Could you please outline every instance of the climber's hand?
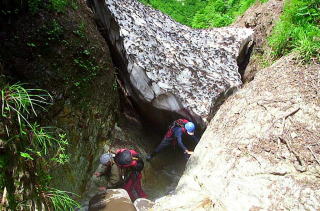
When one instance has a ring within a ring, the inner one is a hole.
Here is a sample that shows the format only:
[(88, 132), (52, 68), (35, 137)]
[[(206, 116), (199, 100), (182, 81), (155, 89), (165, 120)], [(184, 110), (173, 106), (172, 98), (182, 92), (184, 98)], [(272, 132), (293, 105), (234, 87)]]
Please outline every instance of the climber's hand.
[(99, 187), (98, 190), (101, 191), (106, 191), (107, 189), (108, 188), (101, 186), (103, 187)]
[(192, 151), (186, 150), (185, 153), (188, 153), (186, 154), (190, 155), (194, 152)]

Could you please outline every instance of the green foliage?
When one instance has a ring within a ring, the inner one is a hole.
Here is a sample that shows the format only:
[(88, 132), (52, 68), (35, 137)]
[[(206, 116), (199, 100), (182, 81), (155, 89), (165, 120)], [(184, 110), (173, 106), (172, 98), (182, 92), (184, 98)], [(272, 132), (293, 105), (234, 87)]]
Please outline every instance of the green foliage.
[(198, 11), (203, 8), (207, 5), (207, 1), (205, 0), (186, 0), (182, 1), (172, 0), (141, 0), (142, 3), (148, 4), (157, 9), (167, 14), (173, 18), (175, 20), (185, 25), (191, 26), (193, 17), (197, 12)]
[(69, 2), (71, 6), (74, 10), (77, 10), (79, 7), (76, 1), (77, 0), (69, 0)]
[[(96, 59), (94, 52), (95, 48), (93, 47), (89, 49), (88, 49), (81, 45), (78, 50), (77, 54), (75, 56), (74, 54), (73, 62), (74, 68), (80, 70), (86, 74), (82, 74), (81, 76), (78, 80), (74, 82), (75, 87), (79, 88), (83, 88), (83, 86), (89, 82), (94, 78), (95, 78), (99, 71), (101, 71), (101, 66), (100, 68), (97, 64)], [(79, 36), (81, 35), (82, 34), (81, 32)], [(84, 34), (83, 32), (83, 36), (85, 36)]]
[(64, 12), (66, 8), (69, 4), (74, 5), (74, 3), (73, 1), (63, 0), (50, 0), (46, 1), (42, 0), (27, 0), (27, 3), (29, 11), (32, 15), (39, 13), (41, 9), (48, 9), (57, 12)]
[(57, 189), (50, 189), (48, 192), (48, 196), (49, 196), (54, 208), (54, 210), (59, 210), (64, 211), (73, 210), (77, 207), (80, 207), (79, 203), (70, 198), (69, 194), (73, 194), (71, 193), (66, 191), (62, 191)]
[(52, 40), (59, 40), (61, 36), (62, 36), (64, 31), (63, 32), (63, 27), (57, 22), (58, 21), (54, 19), (52, 22), (50, 22), (48, 26), (47, 25), (45, 29), (44, 29), (47, 36), (47, 38), (49, 41)]
[(20, 152), (20, 156), (27, 159), (34, 160), (31, 156), (30, 154), (26, 153)]
[[(40, 158), (48, 155), (49, 151), (55, 151), (55, 153), (51, 155), (51, 161), (54, 161), (50, 165), (52, 166), (56, 164), (63, 164), (69, 161), (69, 156), (65, 152), (65, 148), (68, 144), (68, 141), (66, 139), (66, 134), (58, 134), (58, 137), (54, 137), (56, 133), (49, 131), (56, 128), (48, 127), (42, 127), (36, 123), (33, 123), (30, 129), (23, 132), (25, 133), (29, 132), (30, 145), (27, 147), (25, 152), (21, 152), (28, 158), (33, 160), (35, 158)], [(23, 138), (25, 137), (20, 137)]]
[[(46, 109), (41, 105), (50, 104), (46, 99), (46, 97), (52, 99), (50, 95), (46, 91), (38, 89), (26, 89), (21, 86), (24, 84), (16, 83), (18, 84), (4, 86), (1, 90), (1, 97), (0, 101), (1, 105), (1, 113), (2, 117), (12, 120), (16, 117), (21, 130), (23, 125), (23, 121), (30, 126), (32, 126), (27, 119), (30, 114), (32, 113), (37, 116), (34, 106), (41, 107), (39, 108)], [(41, 94), (30, 94), (33, 92), (44, 92)]]
[(229, 25), (234, 21), (236, 17), (243, 14), (252, 4), (256, 2), (256, 0), (208, 0), (207, 6), (201, 10), (198, 11), (194, 17), (192, 23), (192, 27), (197, 28), (222, 27)]
[(79, 36), (79, 37), (84, 39), (85, 37), (85, 24), (82, 22), (78, 27), (77, 29), (73, 31), (73, 33)]
[(42, 4), (43, 4), (42, 0), (28, 0), (28, 4), (29, 10), (31, 14), (35, 14), (38, 13), (41, 8)]
[(61, 12), (65, 11), (66, 6), (67, 8), (68, 2), (67, 0), (51, 0), (50, 3), (51, 1), (51, 5), (50, 5), (52, 10), (59, 12)]
[[(15, 168), (17, 172), (29, 175), (29, 179), (22, 179), (13, 175), (6, 178), (3, 172), (12, 173), (8, 168), (8, 164), (2, 156), (0, 158), (0, 166), (1, 170), (0, 179), (0, 187), (6, 186), (8, 190), (9, 196), (8, 195), (10, 209), (14, 210), (35, 209), (43, 205), (48, 208), (52, 207), (56, 210), (72, 210), (79, 204), (70, 197), (70, 193), (50, 188), (50, 183), (51, 177), (48, 172), (49, 170), (48, 166), (52, 167), (56, 165), (61, 165), (69, 161), (69, 156), (66, 152), (67, 141), (66, 134), (57, 133), (56, 128), (50, 127), (42, 127), (35, 121), (38, 109), (45, 110), (44, 105), (50, 104), (52, 99), (48, 92), (40, 89), (27, 89), (21, 86), (24, 84), (17, 83), (12, 85), (4, 85), (1, 91), (1, 120), (5, 126), (7, 131), (7, 137), (4, 141), (5, 156), (10, 158), (10, 168)], [(16, 193), (16, 191), (22, 191), (19, 189), (23, 189), (24, 195)]]
[(113, 90), (117, 90), (118, 89), (118, 85), (117, 80), (114, 80), (113, 85), (112, 86)]
[[(146, 4), (149, 4), (155, 8), (160, 10), (165, 13), (169, 15), (178, 22), (190, 26), (194, 28), (199, 28), (220, 27), (230, 25), (234, 21), (236, 17), (244, 13), (251, 5), (258, 0), (186, 0), (181, 1), (173, 0), (142, 0), (140, 1)], [(260, 2), (264, 2), (268, 0), (259, 0)]]
[(269, 43), (273, 50), (276, 57), (279, 57), (293, 51), (298, 51), (304, 61), (309, 61), (313, 56), (320, 60), (320, 30), (319, 26), (320, 20), (320, 1), (316, 0), (292, 0), (286, 2), (284, 10), (279, 22), (274, 29), (273, 33), (269, 39)]

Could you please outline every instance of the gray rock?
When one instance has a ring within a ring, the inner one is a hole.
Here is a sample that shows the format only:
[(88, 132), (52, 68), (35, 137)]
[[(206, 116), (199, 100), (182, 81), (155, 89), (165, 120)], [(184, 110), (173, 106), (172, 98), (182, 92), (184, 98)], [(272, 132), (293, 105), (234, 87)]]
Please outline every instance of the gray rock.
[(147, 199), (143, 198), (139, 198), (134, 201), (134, 205), (137, 211), (149, 211), (153, 206), (154, 204), (155, 203)]
[(136, 210), (126, 190), (122, 189), (108, 189), (106, 192), (95, 195), (90, 201), (89, 204), (89, 211), (136, 211)]
[(239, 90), (224, 103), (211, 121), (189, 161), (183, 176), (180, 180), (175, 193), (157, 200), (154, 210), (284, 210), (320, 210), (320, 181), (319, 177), (320, 167), (320, 141), (320, 104), (318, 92), (320, 64), (306, 65), (300, 65), (292, 55), (281, 59), (270, 67), (258, 72), (254, 80)]
[[(189, 28), (174, 21), (166, 15), (140, 3), (136, 0), (128, 0), (124, 1), (110, 0), (102, 1), (94, 0), (94, 8), (95, 12), (107, 31), (107, 37), (116, 51), (117, 57), (122, 66), (122, 78), (129, 93), (141, 108), (141, 110), (145, 110), (145, 105), (149, 104), (154, 108), (176, 113), (202, 124), (206, 124), (212, 102), (219, 94), (227, 89), (241, 85), (241, 78), (238, 72), (237, 58), (241, 51), (246, 51), (245, 47), (252, 38), (253, 31), (245, 28), (225, 28), (201, 30)], [(148, 116), (154, 117), (157, 113), (151, 111)]]

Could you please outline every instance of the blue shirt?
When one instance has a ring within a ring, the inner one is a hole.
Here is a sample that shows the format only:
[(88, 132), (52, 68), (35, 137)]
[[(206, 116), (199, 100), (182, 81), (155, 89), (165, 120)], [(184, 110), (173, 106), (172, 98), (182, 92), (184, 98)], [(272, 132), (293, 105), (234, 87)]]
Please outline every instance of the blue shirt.
[[(183, 143), (182, 141), (182, 137), (183, 133), (186, 133), (184, 129), (183, 131), (183, 128), (179, 127), (175, 127), (174, 129), (173, 127), (173, 136), (177, 139), (178, 145), (183, 151), (184, 153), (187, 149)], [(195, 135), (191, 135), (187, 134), (192, 137), (192, 138), (197, 144), (199, 141), (199, 140)]]

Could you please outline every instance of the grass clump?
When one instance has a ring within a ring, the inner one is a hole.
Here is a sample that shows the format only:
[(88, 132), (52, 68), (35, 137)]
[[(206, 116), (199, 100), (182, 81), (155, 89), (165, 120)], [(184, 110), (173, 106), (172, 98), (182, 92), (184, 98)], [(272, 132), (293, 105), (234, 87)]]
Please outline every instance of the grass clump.
[[(144, 3), (149, 4), (155, 8), (169, 15), (178, 22), (191, 27), (196, 28), (200, 28), (221, 27), (229, 25), (234, 21), (237, 16), (241, 15), (253, 4), (258, 0), (197, 0), (198, 1), (190, 0), (179, 1), (175, 0), (139, 0)], [(259, 0), (261, 2), (265, 2), (268, 0)]]
[(52, 98), (47, 91), (40, 89), (28, 89), (24, 88), (25, 84), (17, 83), (12, 85), (1, 85), (0, 94), (1, 120), (0, 129), (5, 129), (6, 133), (0, 133), (0, 139), (1, 149), (0, 164), (1, 173), (0, 176), (0, 191), (4, 189), (8, 190), (8, 197), (4, 200), (8, 201), (8, 209), (13, 210), (42, 210), (42, 206), (47, 210), (72, 210), (79, 205), (76, 201), (71, 198), (70, 193), (50, 187), (50, 182), (52, 178), (49, 173), (50, 169), (55, 166), (62, 165), (69, 161), (69, 156), (66, 152), (68, 141), (65, 134), (59, 132), (58, 128), (48, 127), (42, 127), (36, 122), (37, 114), (40, 110), (45, 110), (45, 106), (52, 103)]
[(289, 53), (296, 50), (304, 61), (308, 61), (312, 58), (320, 59), (320, 30), (319, 26), (320, 22), (320, 0), (292, 0), (286, 2), (283, 13), (278, 24), (275, 27), (272, 34), (269, 38), (269, 45), (272, 47), (275, 57), (280, 57)]

